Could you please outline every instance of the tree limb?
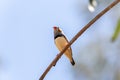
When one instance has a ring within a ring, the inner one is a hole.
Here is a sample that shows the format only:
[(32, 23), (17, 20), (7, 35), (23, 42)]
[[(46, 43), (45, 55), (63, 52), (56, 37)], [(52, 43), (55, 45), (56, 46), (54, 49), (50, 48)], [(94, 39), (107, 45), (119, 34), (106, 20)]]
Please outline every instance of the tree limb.
[(53, 65), (57, 63), (57, 62), (63, 54), (67, 49), (68, 48), (80, 37), (83, 33), (84, 32), (95, 22), (108, 11), (118, 3), (120, 2), (120, 0), (116, 0), (113, 2), (107, 7), (102, 11), (94, 18), (85, 26), (75, 35), (72, 39), (64, 48), (55, 58), (50, 64), (44, 72), (39, 79), (39, 80), (43, 80), (46, 75), (52, 67)]

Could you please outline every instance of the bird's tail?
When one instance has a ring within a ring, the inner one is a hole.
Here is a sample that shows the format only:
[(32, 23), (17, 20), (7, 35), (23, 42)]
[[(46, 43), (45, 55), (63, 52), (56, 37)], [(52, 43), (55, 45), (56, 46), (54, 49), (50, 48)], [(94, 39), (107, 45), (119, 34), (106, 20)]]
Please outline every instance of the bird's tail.
[(74, 67), (75, 63), (75, 62), (73, 58), (72, 57), (71, 63)]

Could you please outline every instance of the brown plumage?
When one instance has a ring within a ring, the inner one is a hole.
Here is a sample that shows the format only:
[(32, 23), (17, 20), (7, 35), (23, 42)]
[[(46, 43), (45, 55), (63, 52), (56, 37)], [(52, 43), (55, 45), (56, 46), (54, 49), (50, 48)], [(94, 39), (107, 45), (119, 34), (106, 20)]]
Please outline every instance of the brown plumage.
[[(58, 51), (62, 51), (63, 48), (68, 44), (68, 40), (67, 39), (59, 28), (60, 27), (53, 27), (54, 29), (54, 36), (56, 47), (60, 50)], [(72, 50), (70, 46), (64, 53), (68, 58), (73, 66), (74, 64), (75, 66), (74, 58), (73, 60), (72, 54)]]

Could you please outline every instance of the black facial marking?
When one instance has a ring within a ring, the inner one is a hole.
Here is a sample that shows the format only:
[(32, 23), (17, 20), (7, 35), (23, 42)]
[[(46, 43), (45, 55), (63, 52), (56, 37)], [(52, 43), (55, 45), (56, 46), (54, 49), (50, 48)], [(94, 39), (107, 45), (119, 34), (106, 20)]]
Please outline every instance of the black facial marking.
[(56, 39), (56, 38), (64, 36), (63, 34), (59, 34), (55, 36), (54, 39)]

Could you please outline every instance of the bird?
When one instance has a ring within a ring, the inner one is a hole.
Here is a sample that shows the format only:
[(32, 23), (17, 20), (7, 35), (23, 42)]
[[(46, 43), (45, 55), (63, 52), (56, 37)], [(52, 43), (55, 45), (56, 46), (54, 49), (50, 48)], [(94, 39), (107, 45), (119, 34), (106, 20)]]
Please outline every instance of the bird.
[[(58, 27), (55, 26), (53, 27), (54, 31), (54, 40), (55, 44), (59, 51), (62, 51), (64, 47), (68, 44), (68, 40), (67, 39), (63, 33), (63, 31)], [(75, 62), (72, 56), (72, 50), (70, 46), (64, 53), (66, 57), (70, 60), (70, 62), (74, 67), (75, 63)]]

